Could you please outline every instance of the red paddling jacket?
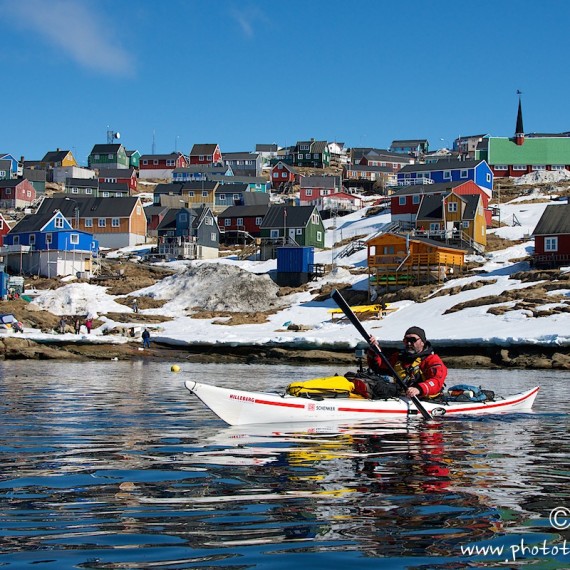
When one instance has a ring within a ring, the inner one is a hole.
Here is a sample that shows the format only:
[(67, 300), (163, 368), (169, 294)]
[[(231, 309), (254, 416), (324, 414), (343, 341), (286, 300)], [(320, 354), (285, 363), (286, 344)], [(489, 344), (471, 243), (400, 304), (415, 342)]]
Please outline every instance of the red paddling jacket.
[[(415, 354), (410, 354), (403, 350), (392, 355), (389, 359), (390, 363), (402, 379), (407, 385), (419, 388), (421, 396), (432, 397), (438, 395), (443, 389), (447, 374), (447, 368), (439, 356), (434, 351), (429, 341), (427, 341), (422, 352)], [(380, 357), (370, 349), (368, 353), (368, 365), (374, 372), (382, 374), (391, 374), (391, 372)]]

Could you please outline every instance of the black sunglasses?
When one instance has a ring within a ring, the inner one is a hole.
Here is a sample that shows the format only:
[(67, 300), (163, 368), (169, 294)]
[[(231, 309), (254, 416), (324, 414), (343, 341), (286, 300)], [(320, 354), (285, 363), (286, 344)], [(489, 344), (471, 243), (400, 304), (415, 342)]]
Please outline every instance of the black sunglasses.
[(414, 337), (408, 336), (403, 338), (404, 342), (409, 343), (413, 343), (415, 344), (421, 338), (417, 337)]

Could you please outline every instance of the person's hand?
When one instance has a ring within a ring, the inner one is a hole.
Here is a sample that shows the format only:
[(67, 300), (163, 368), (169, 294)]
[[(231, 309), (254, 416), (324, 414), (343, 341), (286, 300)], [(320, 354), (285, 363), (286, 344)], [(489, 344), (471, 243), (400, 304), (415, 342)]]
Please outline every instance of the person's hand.
[(375, 337), (371, 335), (369, 339), (369, 344), (372, 346), (374, 346), (380, 349), (380, 347), (378, 343), (378, 341)]
[(416, 397), (420, 395), (420, 391), (418, 388), (414, 387), (409, 387), (406, 391), (406, 395), (411, 398), (414, 397)]

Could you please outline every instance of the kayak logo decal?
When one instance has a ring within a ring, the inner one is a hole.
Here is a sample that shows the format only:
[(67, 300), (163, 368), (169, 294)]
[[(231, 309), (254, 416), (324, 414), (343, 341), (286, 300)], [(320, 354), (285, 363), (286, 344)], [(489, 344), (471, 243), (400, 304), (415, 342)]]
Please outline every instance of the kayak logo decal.
[(337, 411), (335, 406), (327, 405), (319, 405), (312, 403), (311, 403), (307, 405), (307, 409), (309, 412), (320, 411), (326, 411), (330, 412), (333, 411)]
[(235, 394), (230, 394), (228, 398), (241, 401), (246, 401), (248, 402), (255, 403), (255, 399), (254, 397), (241, 395)]

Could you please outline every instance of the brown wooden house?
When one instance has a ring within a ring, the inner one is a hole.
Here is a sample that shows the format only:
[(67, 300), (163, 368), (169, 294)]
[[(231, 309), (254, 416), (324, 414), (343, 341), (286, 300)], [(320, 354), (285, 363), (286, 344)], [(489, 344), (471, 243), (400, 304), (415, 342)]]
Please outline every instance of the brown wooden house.
[(448, 276), (462, 271), (465, 264), (465, 256), (467, 251), (427, 238), (397, 233), (382, 233), (371, 238), (367, 243), (368, 253), (367, 257), (369, 273), (369, 292), (387, 290), (392, 286), (399, 287), (412, 284), (439, 283), (445, 281)]

